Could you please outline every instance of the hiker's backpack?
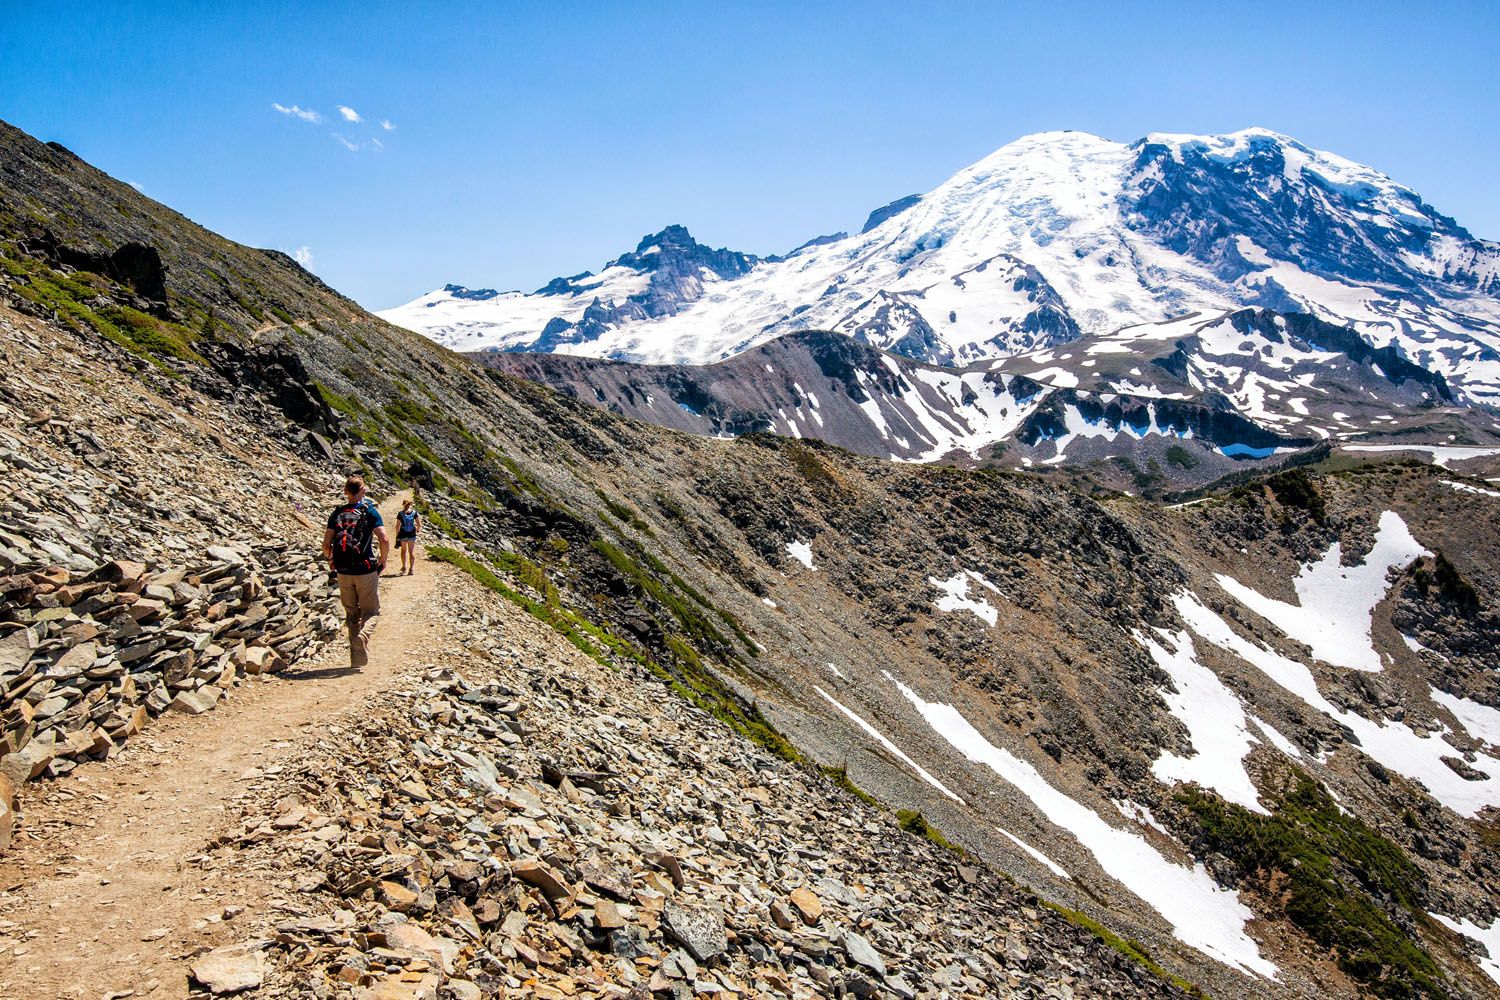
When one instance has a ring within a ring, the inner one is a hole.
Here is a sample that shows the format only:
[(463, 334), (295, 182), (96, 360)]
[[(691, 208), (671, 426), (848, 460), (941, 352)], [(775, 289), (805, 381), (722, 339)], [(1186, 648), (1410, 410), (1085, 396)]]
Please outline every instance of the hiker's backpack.
[(400, 533), (408, 535), (415, 535), (416, 531), (416, 519), (417, 515), (416, 511), (403, 511), (398, 514), (400, 525)]
[(336, 572), (344, 574), (365, 574), (377, 568), (371, 544), (374, 528), (374, 521), (365, 505), (361, 503), (341, 506), (333, 513), (330, 524), (334, 533), (332, 544), (332, 562)]

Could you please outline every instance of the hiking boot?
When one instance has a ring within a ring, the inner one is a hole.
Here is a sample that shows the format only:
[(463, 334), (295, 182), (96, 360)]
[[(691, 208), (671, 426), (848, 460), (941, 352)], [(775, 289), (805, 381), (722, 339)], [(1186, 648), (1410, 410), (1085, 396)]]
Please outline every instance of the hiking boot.
[(351, 641), (350, 658), (351, 667), (357, 668), (362, 667), (368, 664), (368, 653), (366, 643), (361, 639), (357, 638)]

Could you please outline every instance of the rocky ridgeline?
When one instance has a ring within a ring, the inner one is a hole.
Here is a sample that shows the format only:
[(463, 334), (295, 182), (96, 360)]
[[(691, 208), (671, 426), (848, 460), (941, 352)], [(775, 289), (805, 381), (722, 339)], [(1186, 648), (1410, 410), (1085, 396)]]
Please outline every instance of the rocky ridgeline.
[(462, 639), (350, 727), (332, 726), (315, 751), (252, 772), (241, 818), (196, 863), (241, 872), (261, 867), (276, 894), (255, 936), (199, 955), (189, 962), (197, 986), (220, 994), (255, 988), (256, 996), (420, 1000), (516, 995), (543, 997), (843, 996), (888, 998), (1166, 996), (1179, 993), (985, 867), (902, 830), (892, 815), (847, 795), (811, 769), (775, 758), (674, 696), (643, 670), (601, 667), (522, 614), (450, 579), (440, 601), (452, 610)]

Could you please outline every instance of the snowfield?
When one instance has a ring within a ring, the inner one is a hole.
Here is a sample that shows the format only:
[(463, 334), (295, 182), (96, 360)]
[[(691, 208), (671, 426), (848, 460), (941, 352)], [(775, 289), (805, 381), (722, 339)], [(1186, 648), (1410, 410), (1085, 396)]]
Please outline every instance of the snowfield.
[(1237, 969), (1272, 979), (1277, 978), (1278, 967), (1261, 956), (1257, 943), (1245, 933), (1245, 924), (1255, 916), (1234, 891), (1219, 886), (1200, 863), (1190, 868), (1168, 860), (1139, 833), (1109, 825), (1095, 812), (1053, 787), (1033, 766), (987, 741), (953, 705), (925, 701), (911, 688), (891, 676), (892, 681), (933, 730), (968, 760), (983, 765), (1024, 794), (1050, 822), (1073, 835), (1094, 857), (1104, 871), (1153, 908), (1172, 926), (1175, 938), (1213, 958)]
[(1487, 957), (1481, 959), (1479, 963), (1482, 970), (1492, 979), (1500, 984), (1500, 919), (1495, 920), (1487, 927), (1483, 927), (1466, 918), (1454, 919), (1435, 912), (1429, 915), (1449, 928), (1479, 944), (1485, 949)]
[(1450, 768), (1441, 758), (1464, 756), (1445, 738), (1446, 732), (1424, 737), (1399, 721), (1372, 721), (1355, 711), (1340, 709), (1323, 696), (1309, 667), (1239, 635), (1232, 627), (1191, 593), (1183, 591), (1171, 598), (1179, 615), (1200, 638), (1227, 650), (1254, 667), (1311, 708), (1348, 727), (1359, 741), (1349, 749), (1360, 751), (1396, 773), (1421, 783), (1435, 799), (1466, 818), (1473, 818), (1489, 805), (1500, 805), (1500, 759), (1482, 753), (1470, 765), (1486, 776), (1483, 780), (1469, 781)]
[(1336, 541), (1319, 562), (1302, 566), (1294, 585), (1300, 603), (1294, 605), (1268, 598), (1225, 575), (1215, 577), (1221, 587), (1247, 607), (1277, 626), (1285, 635), (1310, 647), (1314, 657), (1336, 666), (1373, 672), (1381, 671), (1383, 665), (1371, 639), (1371, 614), (1386, 592), (1389, 571), (1405, 567), (1420, 556), (1431, 554), (1412, 537), (1403, 520), (1391, 511), (1381, 515), (1374, 547), (1357, 566), (1342, 566), (1341, 545)]
[(1200, 664), (1191, 638), (1185, 630), (1172, 634), (1158, 630), (1160, 642), (1137, 631), (1135, 638), (1172, 679), (1176, 692), (1161, 691), (1171, 713), (1187, 727), (1194, 754), (1188, 758), (1164, 751), (1151, 768), (1158, 779), (1170, 785), (1174, 781), (1193, 782), (1217, 792), (1221, 797), (1258, 813), (1269, 814), (1260, 803), (1258, 792), (1242, 762), (1257, 739), (1249, 730), (1247, 717), (1239, 698), (1209, 669)]

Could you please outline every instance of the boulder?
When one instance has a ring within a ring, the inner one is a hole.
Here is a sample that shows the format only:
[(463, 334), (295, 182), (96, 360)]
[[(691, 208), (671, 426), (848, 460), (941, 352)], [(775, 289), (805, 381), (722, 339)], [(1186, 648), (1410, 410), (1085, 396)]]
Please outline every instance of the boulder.
[(257, 988), (261, 985), (265, 974), (265, 961), (262, 953), (257, 946), (242, 944), (215, 949), (196, 958), (190, 965), (191, 979), (214, 995), (226, 995)]
[(863, 936), (852, 931), (845, 931), (842, 942), (846, 954), (852, 962), (869, 970), (879, 976), (884, 977), (886, 973), (886, 967), (883, 958)]
[(724, 952), (728, 946), (723, 910), (716, 905), (689, 906), (670, 902), (665, 905), (663, 916), (663, 926), (697, 961), (706, 962)]

